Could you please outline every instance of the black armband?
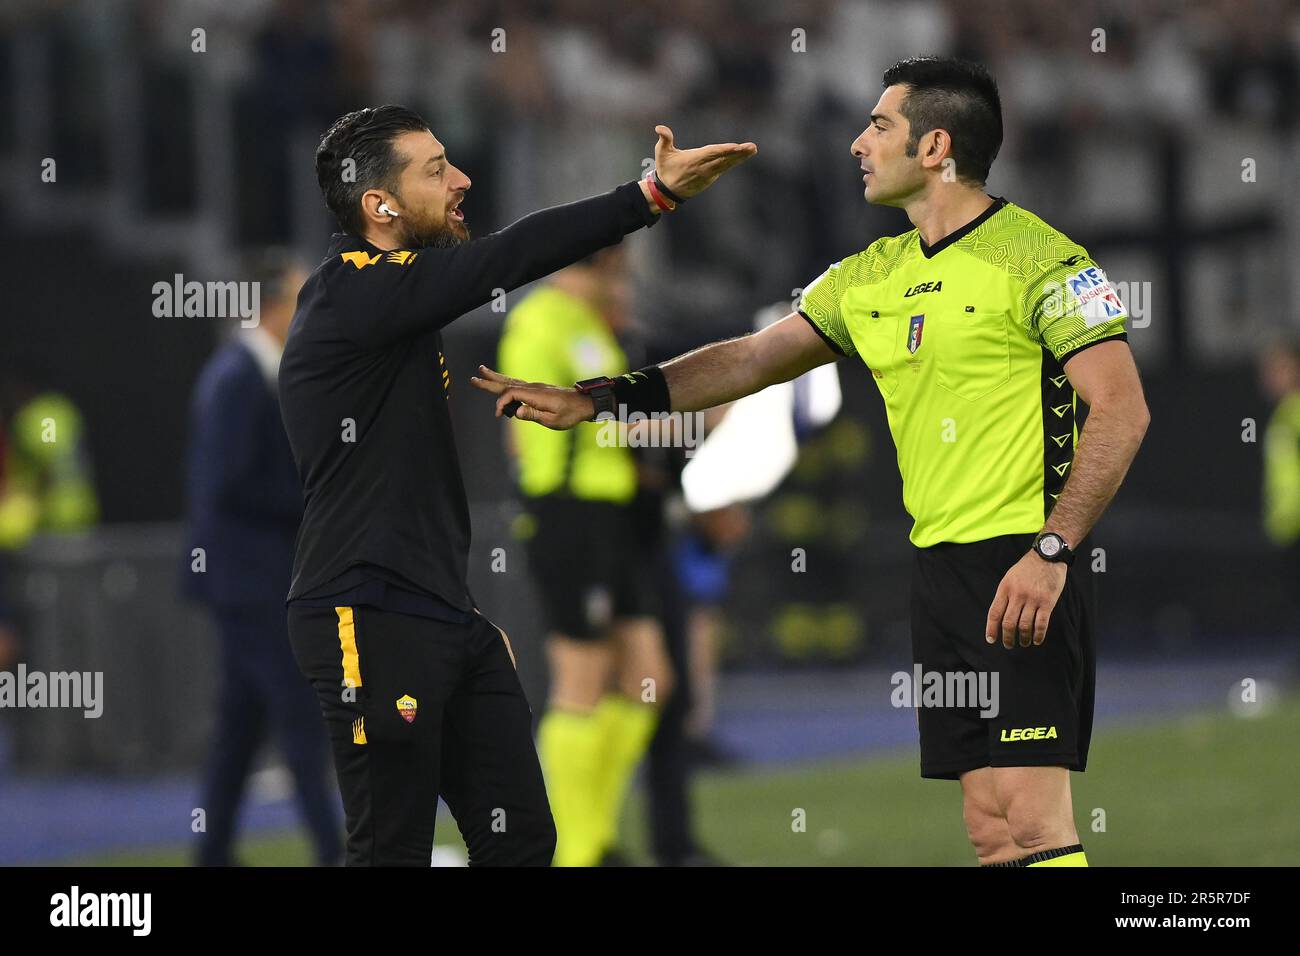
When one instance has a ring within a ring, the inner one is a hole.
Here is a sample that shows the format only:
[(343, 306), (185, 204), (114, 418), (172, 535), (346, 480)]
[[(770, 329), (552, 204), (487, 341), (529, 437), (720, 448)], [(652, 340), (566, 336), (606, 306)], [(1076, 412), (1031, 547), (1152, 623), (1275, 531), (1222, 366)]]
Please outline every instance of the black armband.
[(614, 378), (614, 399), (616, 405), (625, 407), (628, 413), (639, 412), (649, 415), (671, 412), (670, 394), (665, 377), (660, 366), (649, 366)]

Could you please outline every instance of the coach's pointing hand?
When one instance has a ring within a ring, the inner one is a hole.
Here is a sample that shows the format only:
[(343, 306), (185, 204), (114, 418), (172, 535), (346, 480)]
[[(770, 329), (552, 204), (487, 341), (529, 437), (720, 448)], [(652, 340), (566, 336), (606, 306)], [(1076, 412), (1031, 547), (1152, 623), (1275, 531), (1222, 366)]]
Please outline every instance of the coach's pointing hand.
[(698, 194), (708, 187), (724, 173), (757, 152), (757, 146), (752, 142), (718, 144), (683, 150), (675, 147), (672, 130), (666, 126), (660, 125), (655, 128), (659, 138), (655, 147), (655, 161), (656, 177), (678, 197), (686, 199)]
[(520, 420), (536, 422), (554, 430), (565, 430), (592, 418), (595, 412), (593, 399), (573, 388), (562, 388), (543, 383), (528, 383), (505, 376), (480, 364), (479, 371), (482, 377), (474, 376), (469, 379), (473, 385), (497, 396), (496, 416), (501, 417), (507, 413), (507, 405), (517, 403), (512, 416)]

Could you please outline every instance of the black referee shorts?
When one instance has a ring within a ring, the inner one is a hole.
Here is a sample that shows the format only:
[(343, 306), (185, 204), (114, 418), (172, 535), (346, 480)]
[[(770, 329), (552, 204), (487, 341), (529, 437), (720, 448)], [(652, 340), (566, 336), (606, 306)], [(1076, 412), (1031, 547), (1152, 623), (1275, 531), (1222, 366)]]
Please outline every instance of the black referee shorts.
[(548, 632), (579, 640), (607, 639), (610, 625), (617, 619), (658, 615), (660, 609), (652, 566), (648, 562), (646, 545), (640, 538), (631, 506), (608, 502), (583, 500), (560, 496), (542, 496), (524, 500), (535, 530), (527, 542), (528, 563)]
[(982, 767), (1062, 766), (1079, 771), (1085, 770), (1093, 722), (1096, 659), (1094, 642), (1095, 594), (1086, 541), (1068, 572), (1065, 586), (1052, 613), (1043, 645), (1006, 649), (1000, 640), (988, 645), (984, 635), (989, 610), (1002, 577), (1030, 550), (1034, 535), (1009, 535), (966, 544), (945, 543), (915, 550), (911, 597), (913, 659), (924, 673), (983, 675), (989, 688), (996, 673), (997, 716), (982, 716), (980, 706), (955, 707), (949, 698), (940, 706), (918, 707), (922, 777), (956, 779), (966, 771)]
[(289, 605), (289, 635), (298, 666), (316, 691), (329, 731), (346, 818), (346, 865), (430, 866), (439, 794), (446, 801), (466, 842), (470, 865), (549, 865), (557, 839), (531, 731), (531, 713), (500, 631), (478, 613), (465, 625), (364, 607), (319, 608)]

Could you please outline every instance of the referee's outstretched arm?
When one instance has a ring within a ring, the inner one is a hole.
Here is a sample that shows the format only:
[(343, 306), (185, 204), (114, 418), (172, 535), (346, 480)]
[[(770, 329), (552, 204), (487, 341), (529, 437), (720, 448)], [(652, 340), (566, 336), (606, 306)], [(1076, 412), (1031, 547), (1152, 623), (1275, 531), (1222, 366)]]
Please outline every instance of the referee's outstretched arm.
[[(781, 382), (790, 381), (812, 369), (843, 357), (802, 314), (795, 312), (758, 332), (704, 346), (657, 366), (615, 379), (615, 403), (637, 412), (694, 411), (720, 406)], [(568, 429), (593, 417), (595, 408), (592, 397), (571, 387), (559, 387), (545, 383), (523, 383), (480, 365), (480, 377), (471, 377), (472, 384), (497, 396), (496, 415), (508, 414), (555, 429)], [(522, 402), (517, 411), (506, 411), (511, 402)]]

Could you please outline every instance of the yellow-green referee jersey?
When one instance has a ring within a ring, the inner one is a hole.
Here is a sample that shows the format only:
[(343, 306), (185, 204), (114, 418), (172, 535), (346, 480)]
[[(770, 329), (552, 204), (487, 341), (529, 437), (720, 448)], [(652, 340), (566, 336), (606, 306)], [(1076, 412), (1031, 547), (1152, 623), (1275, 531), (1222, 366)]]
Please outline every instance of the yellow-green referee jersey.
[(1068, 476), (1077, 440), (1076, 396), (1061, 366), (1074, 354), (1099, 342), (1125, 338), (1126, 310), (1110, 282), (1086, 250), (1030, 212), (997, 197), (989, 210), (931, 247), (915, 231), (879, 240), (863, 251), (834, 264), (805, 289), (798, 310), (838, 353), (859, 357), (868, 366), (883, 397), (903, 479), (905, 508), (915, 521), (909, 539), (919, 548), (943, 542), (961, 543), (1040, 530)]
[[(499, 348), (499, 372), (526, 381), (565, 383), (606, 375), (615, 376), (629, 371), (627, 359), (606, 323), (591, 305), (568, 293), (545, 284), (525, 296), (508, 314)], [(598, 439), (604, 423), (582, 423), (568, 431), (555, 431), (512, 419), (520, 489), (525, 496), (560, 494), (584, 500), (629, 503), (635, 496), (637, 485), (636, 465), (630, 449), (617, 444), (602, 445)]]

